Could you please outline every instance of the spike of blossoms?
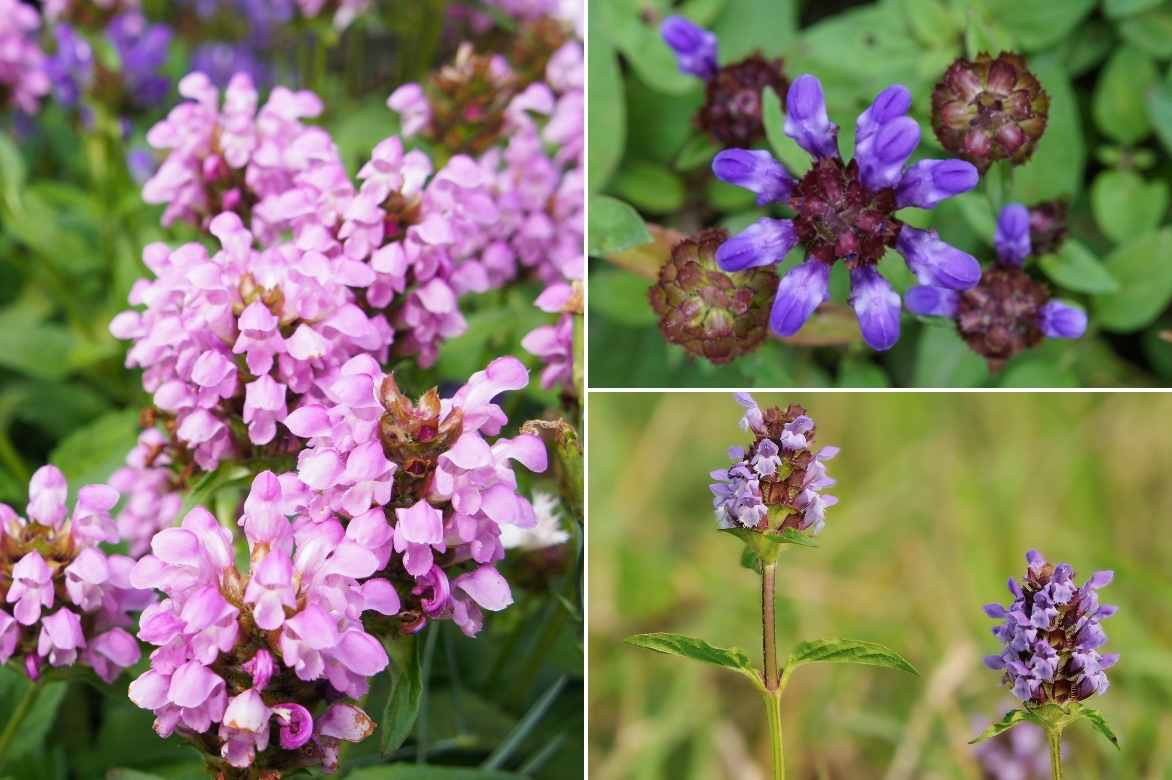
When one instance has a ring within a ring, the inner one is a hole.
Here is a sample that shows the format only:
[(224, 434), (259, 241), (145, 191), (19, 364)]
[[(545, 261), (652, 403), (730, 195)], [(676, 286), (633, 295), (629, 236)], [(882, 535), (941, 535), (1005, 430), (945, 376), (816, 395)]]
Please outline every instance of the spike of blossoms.
[(754, 351), (766, 338), (770, 302), (777, 285), (777, 274), (772, 268), (751, 268), (742, 273), (727, 273), (717, 266), (716, 250), (728, 237), (727, 230), (709, 229), (676, 244), (672, 249), (671, 258), (660, 268), (657, 283), (648, 290), (651, 306), (660, 317), (659, 325), (665, 339), (684, 348), (687, 352), (719, 364)]
[(904, 207), (932, 208), (939, 202), (972, 189), (979, 179), (974, 166), (961, 160), (922, 160), (908, 167), (907, 163), (919, 143), (920, 131), (915, 121), (906, 115), (912, 100), (906, 88), (896, 85), (883, 90), (857, 120), (854, 159), (847, 165), (838, 154), (837, 129), (827, 114), (820, 82), (811, 75), (802, 75), (789, 87), (785, 132), (811, 155), (815, 164), (799, 181), (767, 152), (738, 149), (723, 151), (712, 161), (716, 177), (757, 193), (759, 206), (782, 201), (798, 212), (794, 219), (763, 218), (721, 246), (716, 257), (722, 269), (731, 272), (777, 264), (799, 243), (806, 249), (806, 259), (781, 279), (770, 316), (772, 330), (782, 336), (794, 336), (828, 295), (830, 268), (840, 260), (850, 269), (851, 299), (865, 341), (877, 351), (891, 348), (900, 334), (900, 298), (876, 267), (889, 247), (898, 250), (921, 282), (954, 291), (970, 289), (981, 279), (977, 259), (943, 242), (935, 232), (908, 227), (893, 215)]
[(56, 668), (82, 664), (90, 667), (106, 682), (112, 682), (124, 669), (137, 663), (140, 657), (139, 644), (125, 628), (134, 624), (129, 613), (140, 611), (154, 600), (149, 592), (137, 591), (130, 581), (134, 560), (122, 555), (108, 555), (98, 545), (120, 541), (109, 512), (119, 500), (118, 492), (108, 485), (90, 485), (80, 488), (72, 514), (67, 509), (68, 486), (63, 474), (53, 466), (43, 466), (31, 478), (26, 517), (18, 516), (11, 507), (0, 503), (0, 665), (16, 657), (30, 679), (37, 679), (47, 667)]
[(114, 518), (119, 535), (128, 547), (131, 558), (138, 559), (149, 549), (150, 542), (157, 531), (170, 526), (177, 520), (183, 502), (182, 487), (186, 477), (175, 472), (172, 456), (182, 452), (171, 446), (169, 437), (156, 427), (149, 427), (140, 433), (136, 445), (127, 456), (125, 464), (111, 476), (110, 483), (124, 498), (121, 510)]
[(1008, 587), (1014, 599), (1006, 608), (996, 603), (983, 608), (989, 617), (1003, 622), (992, 631), (1005, 647), (999, 655), (985, 657), (988, 668), (1004, 671), (1003, 680), (1019, 700), (1037, 705), (1085, 700), (1093, 695), (1105, 693), (1110, 685), (1105, 671), (1118, 661), (1118, 654), (1100, 654), (1099, 649), (1108, 641), (1099, 621), (1115, 614), (1118, 607), (1100, 604), (1097, 591), (1112, 582), (1113, 572), (1097, 571), (1081, 586), (1077, 585), (1073, 568), (1068, 564), (1051, 565), (1035, 550), (1026, 555), (1028, 570), (1020, 582), (1010, 578)]
[(995, 238), (997, 261), (983, 273), (979, 284), (971, 289), (960, 292), (929, 284), (913, 287), (905, 295), (908, 310), (917, 315), (947, 317), (955, 321), (959, 332), (972, 350), (986, 358), (992, 370), (998, 370), (1013, 356), (1040, 343), (1045, 338), (1078, 339), (1085, 333), (1088, 318), (1081, 308), (1053, 299), (1047, 286), (1029, 275), (1023, 268), (1025, 259), (1034, 254), (1031, 243), (1032, 221), (1030, 212), (1022, 204), (1012, 203), (1005, 206), (999, 214)]
[(661, 25), (661, 35), (676, 57), (680, 71), (705, 80), (706, 100), (697, 115), (697, 125), (725, 146), (746, 146), (764, 137), (765, 131), (762, 116), (762, 109), (765, 89), (772, 89), (781, 100), (786, 98), (788, 84), (781, 59), (768, 60), (757, 51), (740, 62), (720, 67), (718, 63), (718, 41), (715, 35), (680, 16), (670, 16)]
[(11, 105), (27, 114), (34, 114), (38, 111), (40, 99), (50, 91), (51, 85), (49, 76), (46, 72), (46, 57), (37, 40), (40, 19), (36, 9), (17, 0), (0, 0), (0, 96), (4, 101), (4, 105)]
[[(532, 527), (536, 521), (531, 504), (518, 493), (512, 460), (537, 473), (547, 468), (547, 453), (540, 437), (524, 434), (511, 439), (498, 436), (507, 419), (502, 409), (491, 401), (502, 392), (526, 387), (529, 373), (515, 357), (499, 358), (474, 375), (450, 399), (442, 399), (434, 388), (413, 403), (370, 356), (359, 355), (347, 363), (327, 391), (327, 402), (301, 407), (284, 421), (293, 433), (309, 441), (297, 460), (300, 479), (313, 491), (307, 506), (311, 517), (336, 517), (380, 556), (379, 572), (393, 583), (403, 598), (403, 609), (397, 614), (399, 633), (416, 633), (433, 619), (451, 618), (468, 635), (476, 635), (482, 626), (482, 609), (498, 611), (513, 603), (509, 586), (493, 566), (505, 556), (500, 540), (501, 526)], [(378, 518), (378, 531), (367, 530), (372, 518)], [(392, 514), (395, 520), (393, 530), (384, 526)]]
[(718, 527), (724, 529), (743, 527), (765, 532), (774, 532), (789, 529), (817, 535), (825, 525), (825, 509), (837, 503), (837, 497), (822, 494), (823, 490), (836, 482), (828, 475), (825, 462), (837, 456), (838, 447), (826, 446), (815, 452), (812, 447), (816, 433), (815, 423), (799, 404), (762, 410), (748, 393), (736, 393), (736, 399), (745, 410), (740, 426), (754, 437), (748, 449), (737, 447), (728, 450), (733, 466), (710, 473), (715, 482), (711, 486)]
[(1017, 166), (1029, 159), (1046, 127), (1050, 99), (1037, 79), (1027, 68), (1024, 58), (1016, 54), (1003, 52), (995, 59), (986, 53), (979, 54), (975, 60), (958, 59), (951, 65), (935, 88), (932, 97), (932, 122), (937, 138), (945, 149), (970, 161), (983, 173), (995, 161), (1006, 160)]
[[(336, 770), (339, 740), (358, 742), (371, 734), (376, 726), (354, 701), (365, 695), (370, 679), (390, 663), (381, 642), (363, 628), (363, 613), (371, 611), (390, 616), (399, 611), (399, 598), (389, 581), (372, 577), (381, 563), (354, 525), (347, 530), (335, 519), (311, 520), (303, 514), (306, 489), (292, 473), (281, 477), (265, 471), (254, 480), (240, 519), (250, 552), (250, 568), (238, 570), (232, 534), (202, 507), (189, 512), (180, 526), (161, 530), (151, 541), (151, 553), (138, 560), (130, 578), (137, 587), (161, 590), (167, 597), (143, 612), (138, 637), (158, 647), (150, 656), (150, 669), (130, 684), (128, 696), (138, 706), (155, 712), (155, 731), (163, 738), (177, 732), (210, 757), (227, 777), (239, 776), (228, 769), (256, 768), (281, 773), (306, 766)], [(372, 533), (390, 533), (384, 520), (373, 518), (361, 527)]]

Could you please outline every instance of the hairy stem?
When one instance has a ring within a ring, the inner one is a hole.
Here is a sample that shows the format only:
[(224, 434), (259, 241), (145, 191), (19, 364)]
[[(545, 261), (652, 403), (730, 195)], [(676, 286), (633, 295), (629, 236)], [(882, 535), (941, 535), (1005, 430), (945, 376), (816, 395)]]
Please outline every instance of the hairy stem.
[(776, 562), (763, 565), (762, 578), (762, 617), (763, 639), (764, 678), (767, 689), (771, 692), (776, 692), (779, 686), (779, 674), (776, 647), (776, 633), (774, 600), (776, 581)]
[(780, 691), (770, 691), (763, 694), (767, 713), (767, 723), (770, 735), (772, 770), (770, 777), (774, 780), (785, 780), (784, 748), (780, 706)]
[(9, 750), (13, 741), (21, 726), (31, 711), (43, 687), (41, 681), (36, 681), (31, 684), (13, 710), (3, 731), (0, 735), (0, 767), (3, 767)]
[(1048, 729), (1047, 731), (1050, 753), (1053, 780), (1062, 780), (1061, 751), (1061, 731), (1058, 729)]

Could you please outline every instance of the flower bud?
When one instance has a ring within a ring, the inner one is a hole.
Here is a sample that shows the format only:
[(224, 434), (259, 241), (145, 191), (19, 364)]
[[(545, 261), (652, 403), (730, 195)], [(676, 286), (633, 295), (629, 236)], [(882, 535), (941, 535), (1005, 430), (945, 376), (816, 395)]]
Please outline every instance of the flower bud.
[(754, 53), (743, 61), (720, 68), (706, 83), (706, 100), (697, 117), (698, 125), (724, 146), (746, 147), (763, 138), (765, 133), (762, 117), (763, 91), (770, 88), (781, 98), (785, 98), (788, 82), (784, 75), (782, 60), (767, 60), (759, 53)]
[(1039, 256), (1054, 253), (1061, 247), (1067, 233), (1067, 204), (1062, 198), (1036, 204), (1029, 209), (1029, 231), (1031, 247), (1034, 255)]
[(1049, 292), (1045, 285), (1033, 279), (1020, 267), (996, 263), (984, 271), (980, 282), (976, 287), (960, 293), (957, 301), (956, 320), (959, 332), (972, 350), (986, 358), (992, 370), (999, 370), (1004, 363), (1015, 355), (1040, 343), (1046, 334), (1042, 331), (1040, 315), (1049, 298)]
[(974, 60), (958, 59), (951, 65), (935, 88), (932, 99), (932, 123), (938, 139), (945, 149), (970, 161), (983, 173), (996, 160), (1008, 160), (1017, 165), (1024, 163), (1032, 154), (1046, 127), (1050, 100), (1036, 77), (1027, 69), (1025, 61), (1020, 55), (1003, 52), (995, 59), (983, 52)]
[(721, 270), (716, 261), (716, 250), (729, 235), (723, 230), (706, 230), (679, 243), (673, 248), (671, 258), (660, 269), (658, 281), (649, 291), (651, 305), (660, 317), (660, 328), (666, 340), (682, 347), (691, 354), (720, 364), (755, 350), (765, 340), (771, 299), (778, 282), (774, 269), (751, 267), (739, 272), (729, 273)]

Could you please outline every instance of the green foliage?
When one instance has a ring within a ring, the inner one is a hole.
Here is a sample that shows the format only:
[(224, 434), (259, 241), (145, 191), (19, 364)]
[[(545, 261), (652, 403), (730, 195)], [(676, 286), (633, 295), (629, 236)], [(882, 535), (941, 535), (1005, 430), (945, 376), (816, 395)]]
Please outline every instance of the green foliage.
[(760, 679), (749, 658), (744, 652), (736, 648), (723, 648), (714, 646), (703, 640), (678, 634), (666, 633), (649, 633), (630, 636), (624, 640), (627, 644), (665, 654), (680, 656), (737, 672), (753, 680), (756, 685), (761, 686)]
[(390, 692), (379, 725), (381, 752), (386, 756), (401, 747), (413, 729), (420, 709), (422, 693), (422, 661), (416, 635), (390, 641), (385, 643), (392, 665), (389, 675)]
[(857, 640), (841, 639), (802, 641), (792, 650), (785, 668), (785, 675), (789, 675), (800, 666), (812, 663), (836, 663), (865, 665), (900, 670), (918, 676), (918, 672), (913, 665), (893, 650), (877, 643)]
[(976, 744), (997, 736), (1009, 730), (1022, 722), (1033, 721), (1028, 712), (1024, 710), (1014, 709), (1006, 713), (1000, 720), (993, 724), (981, 734), (969, 742), (969, 744)]

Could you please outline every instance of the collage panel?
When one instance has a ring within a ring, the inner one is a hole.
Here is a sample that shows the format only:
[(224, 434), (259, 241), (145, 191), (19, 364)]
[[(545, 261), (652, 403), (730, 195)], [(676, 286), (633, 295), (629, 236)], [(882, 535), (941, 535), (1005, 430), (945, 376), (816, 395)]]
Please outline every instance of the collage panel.
[(1172, 272), (1168, 263), (1172, 86), (1166, 77), (1172, 50), (1163, 39), (1172, 14), (1166, 3), (1081, 0), (881, 0), (873, 2), (732, 1), (649, 2), (595, 2), (590, 19), (590, 319), (592, 387), (625, 387), (1160, 387), (1169, 384)]
[[(876, 778), (918, 780), (1052, 778), (1048, 734), (1057, 729), (1061, 764), (1071, 778), (1158, 778), (1172, 771), (1166, 707), (1169, 695), (1168, 559), (1172, 552), (1161, 530), (1172, 507), (1164, 476), (1172, 462), (1172, 437), (1149, 421), (1172, 411), (1166, 396), (1120, 394), (593, 393), (590, 419), (589, 744), (591, 778)], [(767, 656), (769, 630), (776, 635), (776, 653)]]

